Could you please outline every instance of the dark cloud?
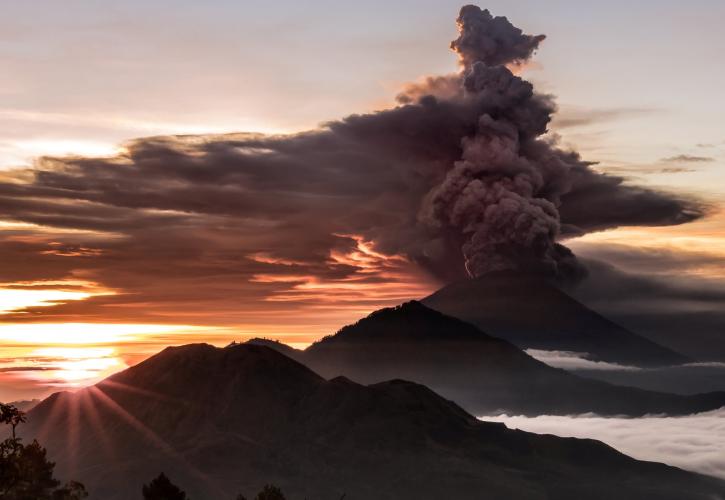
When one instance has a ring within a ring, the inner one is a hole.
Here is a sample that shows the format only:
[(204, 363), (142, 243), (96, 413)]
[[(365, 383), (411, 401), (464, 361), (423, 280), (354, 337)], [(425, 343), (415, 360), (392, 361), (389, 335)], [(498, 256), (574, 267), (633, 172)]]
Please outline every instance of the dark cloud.
[(357, 309), (424, 294), (419, 286), (432, 286), (418, 270), (440, 282), (509, 267), (542, 270), (567, 276), (582, 274), (574, 255), (559, 243), (560, 237), (628, 225), (663, 225), (684, 223), (702, 217), (705, 207), (696, 200), (629, 184), (624, 178), (600, 174), (574, 152), (562, 150), (545, 134), (555, 108), (551, 97), (537, 94), (531, 85), (504, 66), (526, 60), (544, 37), (525, 35), (506, 20), (471, 6), (463, 8), (459, 22), (462, 35), (453, 43), (464, 64), (461, 74), (430, 78), (405, 90), (396, 109), (353, 115), (308, 132), (275, 136), (244, 134), (142, 138), (128, 143), (123, 153), (111, 158), (74, 157), (41, 159), (33, 168), (0, 181), (0, 219), (52, 227), (54, 232), (9, 229), (0, 245), (0, 280), (5, 282), (76, 277), (116, 290), (117, 294), (30, 311), (30, 315), (5, 315), (6, 320), (29, 319), (51, 313), (61, 319), (153, 316), (153, 320), (179, 320), (232, 321), (250, 317), (250, 306), (266, 299), (261, 318), (306, 305), (354, 303)]
[(660, 159), (660, 161), (670, 163), (675, 163), (679, 162), (686, 163), (693, 163), (712, 162), (716, 160), (712, 157), (688, 155), (683, 154), (675, 156)]
[(725, 360), (725, 348), (722, 337), (725, 326), (725, 279), (713, 277), (713, 271), (722, 267), (721, 255), (698, 252), (678, 252), (660, 249), (654, 250), (617, 245), (576, 244), (576, 251), (585, 258), (589, 276), (578, 285), (567, 290), (578, 299), (613, 320), (664, 345), (697, 359)]

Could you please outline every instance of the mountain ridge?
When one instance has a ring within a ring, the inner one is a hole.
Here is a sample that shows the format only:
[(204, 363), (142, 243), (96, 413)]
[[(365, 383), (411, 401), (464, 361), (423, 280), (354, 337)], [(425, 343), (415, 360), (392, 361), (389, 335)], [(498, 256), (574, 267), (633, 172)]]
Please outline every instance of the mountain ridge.
[(346, 493), (349, 498), (432, 499), (454, 495), (460, 499), (510, 498), (540, 500), (545, 498), (578, 499), (584, 494), (593, 499), (618, 498), (680, 499), (686, 493), (690, 499), (704, 500), (725, 494), (725, 482), (663, 465), (634, 460), (597, 441), (541, 436), (509, 429), (503, 424), (482, 422), (422, 385), (395, 379), (366, 387), (341, 376), (328, 381), (297, 362), (265, 346), (239, 345), (223, 348), (200, 345), (169, 348), (139, 364), (76, 393), (55, 393), (28, 413), (28, 424), (21, 429), (23, 439), (39, 438), (47, 447), (59, 474), (84, 481), (92, 494), (91, 499), (120, 500), (138, 495), (140, 485), (162, 470), (197, 500), (231, 498), (241, 491), (255, 491), (268, 481), (280, 485), (289, 498), (335, 499)]
[(344, 375), (358, 382), (369, 384), (388, 379), (401, 378), (418, 382), (455, 401), (474, 414), (514, 413), (531, 415), (548, 414), (570, 414), (594, 412), (603, 415), (620, 415), (639, 416), (652, 413), (680, 415), (712, 410), (725, 405), (725, 393), (717, 392), (684, 396), (614, 385), (578, 376), (536, 360), (509, 342), (486, 334), (474, 325), (434, 310), (415, 300), (398, 306), (382, 309), (314, 343), (303, 351), (292, 349), (277, 342), (265, 340), (248, 340), (280, 350), (326, 377)]

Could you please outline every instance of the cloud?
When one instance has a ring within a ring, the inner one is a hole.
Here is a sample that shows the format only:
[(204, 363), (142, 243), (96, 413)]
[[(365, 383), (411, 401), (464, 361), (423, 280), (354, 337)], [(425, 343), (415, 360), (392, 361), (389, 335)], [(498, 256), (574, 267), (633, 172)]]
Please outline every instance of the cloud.
[(525, 352), (536, 359), (545, 363), (553, 367), (560, 368), (567, 370), (602, 370), (625, 371), (637, 371), (642, 369), (638, 367), (591, 360), (588, 353), (584, 353), (568, 351), (555, 351), (531, 349), (527, 349)]
[(725, 362), (695, 362), (666, 367), (646, 368), (590, 360), (587, 353), (564, 351), (552, 351), (529, 349), (525, 352), (540, 361), (554, 367), (576, 372), (580, 375), (605, 381), (616, 385), (636, 387), (648, 390), (681, 394), (695, 394), (718, 391), (725, 391)]
[(693, 163), (712, 162), (716, 160), (712, 157), (688, 155), (682, 154), (675, 156), (660, 159), (660, 161), (670, 163), (682, 162), (685, 163)]
[(605, 123), (618, 120), (627, 119), (657, 112), (660, 110), (649, 108), (626, 108), (604, 109), (594, 109), (578, 107), (564, 107), (555, 116), (552, 122), (553, 127), (557, 129), (561, 129), (581, 127)]
[(48, 371), (57, 370), (57, 367), (52, 367), (30, 366), (15, 366), (13, 367), (0, 367), (0, 373), (11, 372), (18, 372), (39, 371)]
[(603, 244), (579, 242), (573, 245), (585, 262), (589, 273), (587, 278), (576, 286), (568, 287), (566, 291), (590, 307), (623, 326), (696, 359), (725, 360), (725, 345), (722, 341), (722, 333), (725, 329), (725, 283), (722, 272), (722, 256), (719, 252), (693, 251), (655, 247), (651, 248), (609, 243)]
[(502, 268), (536, 269), (562, 275), (582, 275), (577, 259), (559, 242), (563, 237), (629, 225), (672, 225), (699, 219), (707, 208), (697, 199), (629, 184), (624, 178), (598, 173), (575, 152), (563, 150), (545, 133), (555, 107), (551, 97), (539, 94), (506, 66), (528, 59), (544, 37), (526, 35), (502, 18), (468, 5), (459, 16), (460, 37), (453, 44), (462, 61), (461, 73), (428, 79), (408, 89), (395, 109), (344, 117), (314, 130), (289, 135), (231, 134), (140, 138), (125, 144), (117, 155), (106, 157), (83, 156), (39, 159), (31, 169), (16, 171), (0, 177), (0, 220), (13, 223), (2, 227), (0, 282), (78, 279), (96, 283), (118, 293), (5, 316), (2, 320), (105, 321), (182, 321), (186, 324), (270, 324), (309, 331), (337, 327), (354, 314), (426, 294), (441, 283)]
[(641, 418), (605, 418), (594, 415), (568, 416), (545, 416), (530, 417), (501, 415), (479, 417), (483, 420), (502, 422), (509, 427), (532, 432), (601, 440), (628, 455), (641, 460), (662, 462), (688, 470), (718, 477), (725, 479), (725, 456), (722, 452), (725, 447), (725, 408), (720, 410), (681, 417), (649, 416)]

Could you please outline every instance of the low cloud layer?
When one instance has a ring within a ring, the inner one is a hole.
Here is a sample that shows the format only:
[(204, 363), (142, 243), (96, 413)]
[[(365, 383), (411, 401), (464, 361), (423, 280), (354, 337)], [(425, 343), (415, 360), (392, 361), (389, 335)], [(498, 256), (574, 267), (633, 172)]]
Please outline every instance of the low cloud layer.
[(302, 323), (299, 311), (306, 307), (318, 327), (341, 310), (360, 312), (423, 295), (441, 283), (494, 270), (516, 268), (578, 279), (585, 271), (561, 241), (567, 237), (628, 225), (654, 226), (686, 223), (704, 216), (706, 207), (695, 199), (629, 184), (624, 178), (598, 173), (575, 152), (563, 150), (545, 132), (556, 108), (551, 96), (543, 95), (509, 69), (529, 59), (545, 37), (524, 34), (507, 20), (472, 5), (462, 8), (458, 21), (460, 35), (451, 45), (461, 59), (460, 73), (431, 78), (404, 91), (395, 109), (349, 116), (308, 132), (279, 136), (244, 134), (144, 138), (129, 142), (118, 156), (42, 158), (31, 168), (0, 176), (1, 283), (78, 279), (97, 284), (113, 293), (77, 302), (7, 314), (1, 318), (10, 321), (44, 318), (103, 321), (131, 318), (206, 324), (275, 322), (280, 326)]
[(662, 462), (688, 470), (718, 477), (725, 479), (725, 408), (716, 411), (681, 417), (671, 417), (655, 416), (640, 418), (605, 418), (592, 415), (572, 416), (545, 416), (530, 417), (501, 415), (481, 417), (481, 420), (503, 422), (509, 427), (539, 433), (581, 438), (591, 438), (603, 441), (620, 451), (637, 459)]
[(696, 394), (708, 392), (725, 391), (725, 362), (712, 361), (708, 362), (693, 362), (680, 365), (650, 368), (645, 368), (591, 360), (587, 353), (582, 353), (566, 351), (552, 351), (529, 349), (525, 353), (551, 366), (574, 372), (581, 376), (598, 379), (617, 385), (637, 387), (648, 390), (684, 394)]
[(626, 371), (637, 371), (642, 369), (638, 367), (592, 360), (589, 357), (588, 353), (584, 353), (568, 351), (552, 351), (533, 349), (527, 349), (525, 352), (532, 357), (553, 367), (560, 368), (567, 370)]

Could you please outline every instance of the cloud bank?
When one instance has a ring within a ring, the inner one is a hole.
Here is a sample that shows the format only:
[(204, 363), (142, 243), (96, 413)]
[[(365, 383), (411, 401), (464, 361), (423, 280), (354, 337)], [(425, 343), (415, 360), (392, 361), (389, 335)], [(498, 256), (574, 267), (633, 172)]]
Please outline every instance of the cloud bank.
[(530, 417), (501, 415), (479, 417), (483, 420), (502, 422), (509, 427), (532, 432), (579, 438), (591, 438), (603, 441), (620, 451), (637, 459), (661, 462), (688, 470), (718, 477), (725, 478), (725, 408), (715, 411), (682, 417), (651, 416), (640, 418), (605, 418), (592, 415), (570, 416), (545, 416)]
[(31, 168), (0, 176), (0, 218), (5, 236), (0, 243), (0, 282), (75, 278), (101, 284), (116, 294), (3, 317), (13, 321), (42, 317), (112, 319), (151, 316), (153, 321), (183, 316), (185, 323), (278, 319), (280, 312), (310, 307), (321, 317), (335, 307), (359, 311), (425, 294), (436, 284), (501, 269), (520, 269), (576, 279), (584, 274), (583, 266), (561, 242), (566, 237), (627, 225), (653, 226), (679, 224), (703, 217), (706, 208), (697, 200), (630, 184), (624, 178), (598, 173), (574, 151), (563, 150), (545, 132), (556, 108), (551, 96), (541, 94), (509, 68), (525, 63), (545, 38), (525, 34), (506, 19), (467, 5), (458, 17), (459, 37), (450, 44), (460, 59), (460, 73), (433, 77), (405, 89), (394, 109), (349, 116), (314, 130), (291, 135), (242, 134), (143, 138), (129, 142), (118, 156), (42, 158)]

